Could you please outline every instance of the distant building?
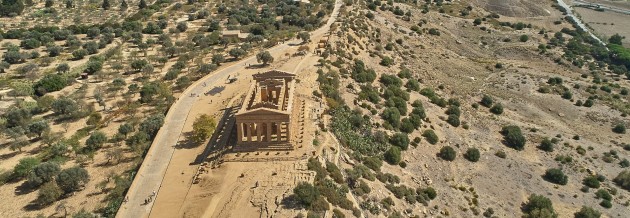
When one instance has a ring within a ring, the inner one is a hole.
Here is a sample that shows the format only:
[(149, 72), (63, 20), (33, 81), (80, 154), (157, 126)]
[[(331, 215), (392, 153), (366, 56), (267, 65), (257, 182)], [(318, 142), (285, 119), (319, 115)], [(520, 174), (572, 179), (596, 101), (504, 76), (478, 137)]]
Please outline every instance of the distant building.
[(222, 32), (222, 37), (231, 41), (245, 41), (250, 34), (251, 33), (243, 33), (239, 30), (225, 30), (223, 31)]

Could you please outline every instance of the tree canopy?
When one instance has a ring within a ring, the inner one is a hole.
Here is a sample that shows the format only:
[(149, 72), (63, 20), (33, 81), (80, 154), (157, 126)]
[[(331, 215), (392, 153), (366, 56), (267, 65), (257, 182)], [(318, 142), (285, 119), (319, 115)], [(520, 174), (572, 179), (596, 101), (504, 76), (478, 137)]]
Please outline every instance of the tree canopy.
[(200, 143), (208, 139), (213, 133), (216, 127), (216, 122), (213, 118), (206, 114), (204, 114), (196, 118), (193, 124), (193, 129), (191, 137), (192, 140), (197, 143)]

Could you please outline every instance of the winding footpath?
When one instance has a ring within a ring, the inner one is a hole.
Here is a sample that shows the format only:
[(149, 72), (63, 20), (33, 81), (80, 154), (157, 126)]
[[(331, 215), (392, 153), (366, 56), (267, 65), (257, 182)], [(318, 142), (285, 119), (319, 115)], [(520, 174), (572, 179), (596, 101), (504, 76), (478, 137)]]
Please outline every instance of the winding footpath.
[[(127, 202), (123, 203), (117, 213), (116, 217), (125, 218), (137, 218), (148, 217), (154, 203), (144, 204), (144, 200), (154, 193), (158, 193), (168, 166), (169, 164), (191, 109), (197, 99), (197, 94), (202, 94), (209, 87), (217, 85), (223, 85), (229, 76), (234, 76), (240, 71), (244, 70), (246, 65), (255, 65), (257, 62), (255, 55), (249, 57), (233, 63), (229, 66), (214, 72), (200, 79), (187, 88), (178, 99), (171, 107), (166, 116), (164, 124), (157, 134), (150, 147), (144, 160), (135, 178), (126, 195)], [(312, 38), (319, 38), (329, 31), (331, 25), (335, 22), (342, 4), (341, 0), (336, 0), (334, 9), (326, 25), (310, 33)], [(291, 44), (299, 44), (299, 40), (295, 39), (275, 46), (267, 50), (275, 57), (281, 56), (289, 48)]]

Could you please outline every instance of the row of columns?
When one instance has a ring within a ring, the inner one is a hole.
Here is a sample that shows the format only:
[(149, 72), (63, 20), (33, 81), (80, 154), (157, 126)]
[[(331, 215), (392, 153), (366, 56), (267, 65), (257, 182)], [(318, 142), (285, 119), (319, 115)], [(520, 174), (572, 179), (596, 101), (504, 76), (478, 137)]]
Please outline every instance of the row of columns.
[[(290, 134), (290, 129), (287, 122), (253, 122), (251, 123), (237, 123), (237, 138), (239, 143), (246, 142), (288, 142)], [(286, 137), (282, 138), (282, 126), (286, 126)]]

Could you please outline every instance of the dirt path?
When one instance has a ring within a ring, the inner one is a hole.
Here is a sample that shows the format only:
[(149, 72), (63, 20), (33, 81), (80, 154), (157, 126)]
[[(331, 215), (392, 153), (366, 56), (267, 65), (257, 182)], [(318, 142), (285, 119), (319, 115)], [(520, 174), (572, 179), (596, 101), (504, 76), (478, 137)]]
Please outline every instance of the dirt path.
[[(236, 62), (202, 78), (193, 84), (184, 91), (181, 96), (171, 107), (165, 119), (165, 123), (156, 136), (128, 192), (126, 197), (129, 201), (122, 205), (117, 214), (117, 217), (148, 217), (154, 203), (144, 204), (144, 200), (148, 198), (154, 192), (159, 192), (166, 171), (187, 119), (191, 109), (197, 99), (197, 95), (203, 94), (206, 86), (210, 87), (223, 84), (228, 76), (232, 76), (240, 71), (245, 70), (245, 66), (258, 64), (255, 56), (251, 56), (240, 61)], [(337, 0), (333, 12), (326, 25), (312, 32), (312, 38), (320, 37), (326, 33), (329, 29), (331, 24), (335, 22), (342, 2)], [(268, 49), (273, 56), (279, 56), (283, 54), (289, 49), (291, 44), (298, 44), (299, 40), (293, 40)]]

